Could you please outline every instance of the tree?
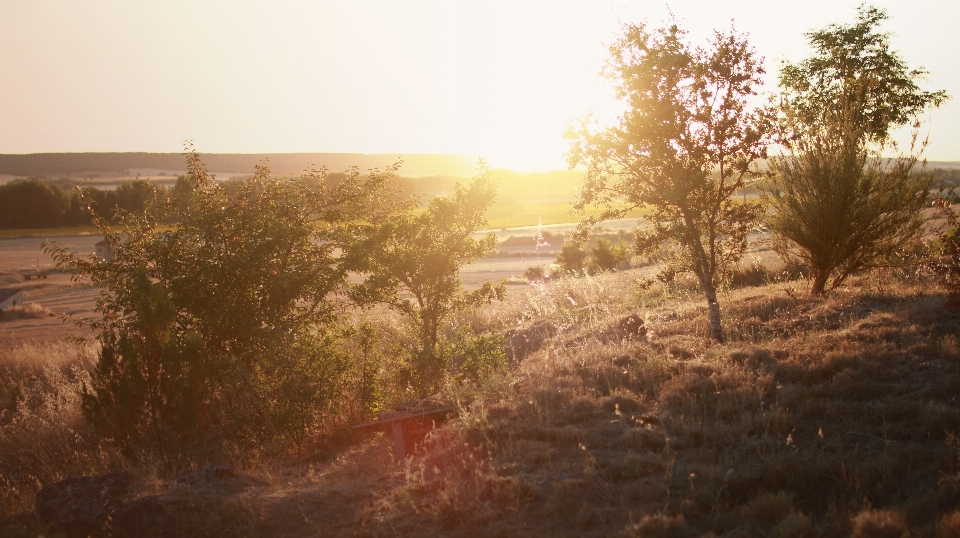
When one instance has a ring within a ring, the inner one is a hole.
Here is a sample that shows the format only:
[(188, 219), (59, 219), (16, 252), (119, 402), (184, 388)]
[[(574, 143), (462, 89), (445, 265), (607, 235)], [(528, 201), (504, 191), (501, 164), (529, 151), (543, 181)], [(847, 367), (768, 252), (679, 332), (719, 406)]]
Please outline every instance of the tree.
[[(915, 170), (926, 142), (916, 145), (919, 114), (930, 107), (939, 106), (949, 96), (943, 91), (927, 92), (915, 84), (927, 74), (922, 68), (910, 70), (896, 52), (890, 50), (889, 34), (878, 32), (878, 25), (888, 17), (884, 11), (866, 5), (859, 7), (859, 21), (852, 25), (833, 25), (807, 34), (815, 55), (797, 64), (785, 64), (781, 73), (781, 141), (787, 152), (770, 160), (770, 179), (760, 191), (773, 211), (768, 224), (774, 235), (774, 248), (785, 260), (809, 267), (812, 296), (822, 295), (832, 275), (831, 289), (841, 284), (850, 274), (886, 262), (897, 249), (922, 233), (924, 207), (932, 178)], [(908, 151), (902, 153), (890, 137), (891, 130), (911, 122), (915, 135)], [(891, 159), (883, 154), (890, 151), (899, 153)]]
[(404, 315), (414, 330), (416, 340), (410, 377), (414, 390), (420, 394), (429, 394), (438, 390), (449, 365), (448, 360), (440, 350), (440, 328), (450, 315), (463, 309), (503, 298), (505, 291), (503, 284), (484, 283), (479, 289), (468, 292), (462, 289), (459, 273), (461, 267), (497, 249), (496, 235), (490, 234), (478, 241), (471, 236), (486, 223), (485, 213), (495, 199), (495, 185), (485, 164), (481, 159), (479, 173), (466, 188), (457, 183), (452, 198), (434, 197), (423, 212), (409, 211), (386, 220), (363, 251), (370, 254), (359, 261), (355, 268), (370, 275), (354, 296), (363, 304), (382, 302)]
[(846, 113), (863, 141), (876, 142), (888, 141), (891, 130), (910, 123), (931, 106), (938, 107), (949, 98), (946, 91), (924, 91), (916, 84), (929, 74), (924, 68), (909, 69), (899, 54), (890, 47), (891, 34), (879, 32), (879, 25), (889, 17), (885, 10), (864, 4), (858, 8), (858, 21), (852, 25), (832, 24), (823, 29), (805, 33), (815, 55), (797, 64), (785, 63), (781, 69), (780, 84), (785, 107), (791, 115), (789, 128), (796, 134), (805, 128), (818, 125), (826, 114)]
[(35, 178), (24, 181), (20, 180), (11, 182), (5, 185), (0, 185), (0, 229), (36, 228), (60, 226), (64, 224), (69, 208), (69, 201), (61, 188), (55, 185), (46, 185)]
[(723, 335), (717, 292), (719, 279), (742, 255), (746, 247), (746, 236), (761, 214), (759, 204), (739, 203), (731, 196), (758, 174), (754, 162), (766, 156), (770, 119), (764, 108), (751, 105), (764, 70), (745, 38), (731, 30), (727, 33), (715, 32), (707, 48), (694, 48), (685, 42), (685, 32), (674, 23), (664, 28), (650, 30), (645, 24), (624, 26), (622, 35), (609, 47), (610, 57), (603, 71), (626, 108), (614, 125), (596, 132), (585, 121), (567, 132), (572, 143), (568, 158), (569, 166), (587, 165), (583, 188), (574, 208), (583, 211), (590, 202), (605, 207), (597, 219), (582, 218), (580, 236), (585, 237), (591, 225), (601, 219), (620, 218), (633, 209), (643, 207), (650, 209), (642, 220), (647, 225), (636, 233), (635, 249), (644, 256), (667, 244), (672, 256), (661, 276), (669, 278), (678, 271), (692, 271), (697, 277), (709, 307), (711, 339), (721, 342)]
[(113, 438), (134, 458), (153, 457), (174, 465), (185, 451), (191, 458), (241, 453), (246, 449), (267, 450), (287, 440), (297, 444), (324, 419), (321, 415), (335, 401), (343, 371), (349, 364), (337, 345), (340, 310), (335, 299), (346, 292), (349, 259), (358, 245), (393, 209), (385, 187), (399, 164), (363, 178), (355, 169), (347, 181), (331, 185), (322, 169), (296, 179), (274, 179), (265, 166), (230, 194), (206, 172), (196, 153), (188, 153), (188, 166), (194, 186), (184, 206), (179, 199), (157, 196), (141, 212), (122, 212), (117, 229), (98, 216), (94, 221), (114, 250), (116, 260), (109, 262), (75, 254), (55, 243), (46, 245), (59, 266), (104, 289), (96, 303), (103, 320), (92, 323), (102, 348), (90, 391), (83, 399), (84, 414), (107, 436)]
[(560, 273), (566, 275), (582, 275), (584, 271), (584, 267), (587, 255), (577, 242), (567, 242), (562, 245), (561, 250), (557, 257), (556, 262), (559, 267)]
[(590, 268), (596, 272), (602, 272), (615, 271), (628, 268), (631, 256), (629, 246), (623, 239), (618, 239), (616, 244), (605, 238), (597, 238), (596, 244), (591, 248), (591, 253)]

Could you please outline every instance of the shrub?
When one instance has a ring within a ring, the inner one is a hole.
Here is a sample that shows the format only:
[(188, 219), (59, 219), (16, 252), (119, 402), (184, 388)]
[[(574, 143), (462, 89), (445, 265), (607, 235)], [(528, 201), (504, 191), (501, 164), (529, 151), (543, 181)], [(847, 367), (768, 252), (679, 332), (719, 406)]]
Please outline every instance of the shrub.
[(196, 152), (187, 155), (193, 189), (179, 194), (188, 200), (157, 195), (141, 213), (120, 213), (121, 224), (116, 230), (96, 214), (94, 221), (113, 248), (116, 260), (108, 262), (71, 253), (56, 243), (46, 245), (59, 267), (106, 290), (97, 301), (100, 356), (82, 409), (99, 431), (119, 445), (134, 460), (155, 460), (172, 468), (227, 457), (242, 459), (302, 446), (307, 435), (323, 431), (335, 411), (349, 365), (340, 345), (342, 316), (336, 297), (346, 294), (349, 261), (373, 228), (397, 207), (388, 191), (388, 180), (399, 165), (362, 177), (353, 169), (344, 182), (329, 182), (323, 169), (295, 179), (273, 179), (266, 167), (258, 167), (254, 177), (234, 184), (231, 193), (206, 172)]
[(478, 240), (472, 237), (475, 231), (486, 224), (485, 213), (495, 199), (495, 185), (486, 164), (481, 160), (479, 173), (467, 187), (456, 184), (453, 198), (433, 198), (424, 212), (411, 211), (393, 216), (381, 224), (369, 240), (358, 252), (364, 253), (353, 267), (369, 274), (369, 278), (354, 290), (353, 297), (362, 304), (384, 303), (404, 316), (416, 337), (415, 348), (411, 350), (412, 361), (409, 378), (414, 392), (422, 396), (437, 392), (448, 371), (449, 359), (441, 350), (440, 330), (451, 315), (464, 309), (503, 299), (505, 291), (504, 284), (485, 283), (478, 289), (469, 292), (462, 289), (459, 272), (463, 265), (497, 249), (495, 233)]
[(919, 125), (917, 117), (930, 107), (937, 107), (948, 98), (946, 91), (926, 92), (915, 84), (926, 74), (923, 69), (910, 70), (896, 52), (890, 50), (889, 35), (876, 29), (887, 16), (885, 12), (865, 4), (859, 8), (859, 19), (855, 25), (834, 25), (806, 34), (816, 54), (798, 64), (786, 64), (781, 71), (783, 143), (789, 151), (770, 160), (770, 181), (764, 186), (763, 196), (775, 211), (768, 224), (774, 235), (774, 247), (787, 263), (800, 263), (811, 269), (811, 295), (821, 296), (832, 276), (831, 288), (837, 288), (851, 273), (884, 264), (900, 247), (921, 235), (924, 218), (921, 214), (933, 176), (914, 171), (926, 141), (917, 150), (912, 142), (909, 152), (889, 160), (885, 154), (898, 149), (888, 132), (909, 122), (914, 128), (914, 143)]

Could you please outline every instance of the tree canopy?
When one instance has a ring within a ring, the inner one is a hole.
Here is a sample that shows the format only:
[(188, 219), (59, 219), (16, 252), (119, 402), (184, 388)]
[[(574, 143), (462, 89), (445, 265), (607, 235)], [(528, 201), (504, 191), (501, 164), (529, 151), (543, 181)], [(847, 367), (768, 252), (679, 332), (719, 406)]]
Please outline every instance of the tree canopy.
[(479, 172), (467, 187), (457, 184), (452, 197), (434, 197), (424, 211), (400, 213), (386, 220), (371, 239), (356, 267), (370, 277), (356, 290), (355, 295), (361, 303), (383, 302), (403, 314), (410, 323), (417, 337), (417, 346), (411, 371), (411, 382), (418, 393), (427, 394), (436, 391), (448, 364), (440, 349), (439, 331), (442, 323), (454, 312), (504, 297), (504, 286), (489, 282), (470, 292), (463, 290), (459, 273), (462, 266), (497, 249), (496, 234), (490, 234), (478, 240), (472, 237), (475, 231), (486, 224), (485, 213), (495, 199), (495, 184), (486, 165), (481, 160)]
[[(840, 285), (849, 275), (859, 270), (888, 262), (889, 258), (923, 231), (923, 210), (933, 177), (916, 170), (926, 141), (917, 142), (920, 114), (949, 98), (945, 91), (925, 91), (916, 84), (927, 74), (923, 68), (909, 69), (897, 53), (891, 50), (888, 33), (880, 32), (877, 26), (888, 17), (884, 11), (865, 5), (859, 8), (858, 21), (851, 25), (835, 24), (806, 34), (815, 53), (798, 64), (786, 64), (780, 76), (782, 141), (787, 152), (770, 159), (770, 177), (761, 192), (774, 212), (768, 220), (774, 239), (774, 249), (787, 261), (809, 267), (812, 295), (822, 295), (832, 275), (831, 288)], [(902, 151), (890, 139), (890, 131), (911, 122), (915, 130), (912, 145)]]
[(779, 80), (785, 106), (791, 113), (792, 126), (796, 129), (815, 126), (822, 122), (824, 112), (847, 108), (849, 125), (854, 125), (865, 142), (882, 142), (888, 139), (891, 130), (914, 122), (927, 108), (940, 106), (949, 96), (945, 90), (925, 91), (917, 85), (929, 73), (922, 67), (910, 69), (898, 53), (890, 48), (890, 33), (879, 31), (879, 25), (889, 17), (885, 10), (864, 4), (858, 8), (858, 21), (851, 25), (835, 24), (805, 34), (814, 52), (810, 57), (796, 64), (784, 63)]
[(723, 338), (716, 292), (719, 279), (744, 253), (746, 236), (761, 216), (759, 204), (739, 203), (730, 196), (757, 175), (755, 162), (765, 156), (771, 124), (768, 112), (754, 102), (764, 69), (745, 37), (733, 31), (715, 32), (707, 47), (693, 47), (675, 22), (659, 29), (642, 24), (625, 24), (621, 35), (609, 48), (610, 57), (603, 72), (626, 109), (612, 126), (596, 129), (585, 120), (566, 133), (572, 141), (567, 160), (571, 168), (581, 163), (587, 166), (583, 188), (574, 206), (581, 211), (590, 203), (606, 208), (597, 218), (582, 218), (580, 234), (585, 235), (597, 220), (623, 217), (628, 211), (642, 206), (650, 210), (637, 234), (635, 246), (640, 254), (652, 253), (666, 243), (673, 255), (664, 275), (668, 278), (677, 271), (692, 271), (698, 277), (710, 310), (710, 335), (715, 341)]

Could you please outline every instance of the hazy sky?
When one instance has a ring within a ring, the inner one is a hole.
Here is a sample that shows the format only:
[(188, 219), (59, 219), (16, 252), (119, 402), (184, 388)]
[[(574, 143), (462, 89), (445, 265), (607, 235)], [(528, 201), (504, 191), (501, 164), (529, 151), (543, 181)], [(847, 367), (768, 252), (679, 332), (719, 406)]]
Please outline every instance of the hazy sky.
[[(240, 152), (462, 153), (485, 156), (493, 166), (536, 172), (565, 168), (563, 131), (569, 123), (591, 111), (609, 110), (610, 90), (598, 74), (620, 21), (661, 23), (667, 15), (667, 2), (449, 1), (292, 2), (276, 1), (28, 1), (0, 0), (0, 153), (111, 151), (179, 152), (189, 138), (201, 153)], [(944, 1), (874, 2), (890, 12), (886, 29), (896, 34), (892, 42), (911, 66), (924, 65), (931, 73), (925, 89), (947, 89), (955, 99), (930, 114), (925, 128), (931, 136), (928, 159), (960, 161), (960, 2)], [(704, 42), (712, 29), (730, 26), (747, 33), (775, 81), (779, 59), (798, 61), (809, 54), (803, 32), (835, 22), (853, 22), (859, 1), (672, 1), (670, 8), (697, 43)]]

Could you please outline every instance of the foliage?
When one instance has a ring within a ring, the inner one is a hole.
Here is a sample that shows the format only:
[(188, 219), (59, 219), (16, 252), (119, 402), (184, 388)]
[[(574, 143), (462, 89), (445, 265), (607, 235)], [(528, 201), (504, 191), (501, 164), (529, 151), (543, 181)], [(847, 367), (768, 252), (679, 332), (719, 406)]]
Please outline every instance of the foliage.
[(832, 275), (831, 289), (841, 284), (849, 275), (861, 269), (885, 263), (896, 250), (922, 232), (921, 213), (932, 178), (914, 171), (926, 141), (916, 148), (916, 132), (909, 150), (892, 159), (884, 158), (884, 151), (898, 148), (889, 138), (890, 130), (911, 121), (918, 129), (917, 116), (930, 106), (938, 106), (948, 97), (944, 91), (928, 92), (919, 89), (915, 83), (927, 73), (922, 69), (909, 70), (899, 55), (889, 49), (889, 34), (877, 32), (877, 27), (886, 17), (885, 11), (862, 5), (856, 25), (834, 25), (806, 34), (816, 53), (797, 65), (785, 64), (779, 80), (783, 94), (781, 105), (782, 140), (789, 153), (770, 159), (770, 179), (762, 193), (775, 212), (769, 223), (776, 251), (790, 263), (800, 263), (810, 267), (812, 295), (822, 295)]
[(903, 59), (890, 48), (890, 33), (879, 32), (879, 25), (889, 17), (885, 10), (864, 4), (858, 8), (858, 21), (851, 25), (834, 24), (805, 34), (814, 50), (814, 55), (798, 64), (785, 63), (781, 69), (780, 80), (785, 106), (791, 113), (792, 129), (802, 130), (819, 125), (825, 111), (843, 110), (850, 115), (849, 121), (855, 126), (862, 141), (881, 142), (888, 140), (891, 130), (914, 121), (930, 106), (937, 107), (949, 98), (946, 91), (923, 91), (916, 82), (925, 79), (928, 72), (923, 68), (909, 69)]
[(16, 181), (0, 186), (0, 228), (6, 229), (17, 228), (32, 228), (50, 226), (55, 227), (63, 224), (65, 215), (68, 209), (68, 201), (59, 187), (45, 185), (35, 179), (27, 181)]
[(615, 125), (603, 130), (592, 130), (585, 121), (566, 135), (572, 140), (568, 165), (587, 164), (584, 186), (574, 207), (582, 212), (591, 202), (606, 208), (598, 218), (582, 218), (580, 232), (583, 238), (597, 220), (623, 217), (630, 210), (647, 206), (651, 212), (640, 220), (647, 225), (637, 232), (636, 246), (640, 256), (655, 252), (664, 244), (671, 244), (672, 258), (665, 271), (667, 277), (679, 271), (693, 271), (703, 290), (710, 309), (711, 339), (722, 340), (723, 336), (716, 293), (719, 278), (744, 254), (746, 236), (761, 215), (759, 204), (735, 202), (731, 196), (757, 174), (753, 163), (766, 155), (770, 114), (750, 104), (764, 70), (745, 38), (733, 32), (715, 32), (708, 48), (694, 48), (684, 41), (685, 33), (675, 23), (659, 30), (627, 23), (620, 38), (610, 46), (610, 57), (604, 72), (626, 108)]
[(573, 275), (583, 275), (587, 255), (577, 242), (568, 242), (563, 244), (560, 252), (557, 257), (556, 262), (560, 269), (560, 274)]
[(121, 213), (121, 226), (115, 229), (99, 216), (93, 221), (104, 233), (116, 256), (112, 263), (77, 255), (54, 243), (45, 245), (60, 267), (104, 289), (96, 304), (103, 320), (92, 323), (102, 348), (90, 391), (84, 398), (84, 414), (107, 436), (119, 443), (131, 458), (156, 458), (173, 465), (183, 456), (216, 458), (225, 454), (248, 454), (302, 444), (305, 435), (319, 430), (340, 387), (347, 364), (336, 343), (340, 316), (335, 296), (345, 293), (349, 260), (353, 250), (393, 208), (385, 188), (397, 165), (365, 177), (352, 169), (349, 182), (328, 183), (324, 170), (311, 171), (299, 179), (274, 179), (264, 166), (230, 194), (207, 173), (195, 151), (188, 154), (188, 165), (194, 185), (187, 202), (159, 195), (142, 213)]
[(468, 330), (463, 330), (454, 344), (452, 352), (459, 363), (454, 381), (461, 385), (469, 382), (476, 383), (481, 383), (492, 375), (505, 371), (508, 363), (503, 336), (492, 332), (475, 334)]
[(543, 266), (530, 266), (525, 270), (523, 274), (523, 278), (532, 283), (535, 282), (542, 282), (546, 280), (548, 276)]
[(100, 215), (108, 221), (118, 222), (116, 211), (143, 211), (147, 201), (153, 197), (154, 189), (148, 182), (139, 180), (121, 184), (114, 190), (103, 190), (79, 186), (74, 181), (50, 182), (32, 178), (27, 180), (16, 180), (0, 187), (0, 229), (20, 229), (88, 225), (91, 220), (87, 205), (96, 207)]
[(452, 198), (434, 197), (423, 212), (410, 211), (392, 217), (383, 222), (365, 247), (357, 251), (366, 254), (358, 260), (354, 268), (371, 276), (355, 290), (354, 297), (362, 304), (385, 303), (402, 314), (410, 324), (416, 336), (416, 349), (412, 350), (413, 359), (408, 375), (413, 390), (422, 395), (437, 392), (446, 373), (449, 359), (441, 352), (439, 331), (444, 321), (454, 312), (502, 299), (505, 292), (503, 285), (487, 282), (478, 289), (468, 292), (462, 289), (459, 273), (461, 266), (497, 249), (496, 237), (493, 233), (477, 241), (471, 235), (486, 224), (485, 212), (494, 201), (495, 185), (485, 164), (481, 160), (479, 173), (466, 188), (457, 184)]
[(803, 265), (810, 269), (811, 295), (822, 295), (832, 275), (831, 288), (836, 288), (850, 275), (861, 270), (886, 263), (905, 245), (922, 234), (929, 176), (913, 172), (918, 159), (917, 155), (905, 155), (888, 160), (858, 143), (855, 129), (847, 119), (824, 118), (818, 132), (794, 141), (790, 153), (770, 159), (771, 178), (762, 189), (763, 196), (774, 212), (768, 219), (768, 225), (773, 234), (773, 248), (787, 263)]
[(934, 251), (934, 256), (931, 260), (930, 265), (934, 271), (941, 277), (943, 286), (948, 290), (948, 301), (945, 307), (954, 312), (960, 312), (960, 216), (951, 206), (949, 200), (943, 197), (942, 194), (934, 200), (934, 206), (946, 221), (945, 226), (935, 230), (938, 239)]
[(616, 271), (629, 268), (631, 258), (632, 254), (628, 244), (622, 240), (618, 240), (616, 244), (605, 238), (598, 238), (595, 244), (591, 249), (591, 258), (589, 263), (590, 269), (594, 272)]

